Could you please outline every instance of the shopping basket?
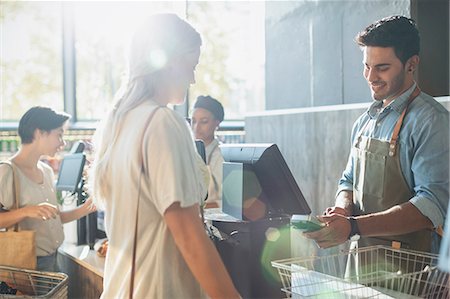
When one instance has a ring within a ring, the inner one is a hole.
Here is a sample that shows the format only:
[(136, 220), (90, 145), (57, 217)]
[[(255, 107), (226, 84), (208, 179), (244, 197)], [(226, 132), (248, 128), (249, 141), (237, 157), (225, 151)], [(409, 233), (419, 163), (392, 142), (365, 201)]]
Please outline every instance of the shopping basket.
[(277, 269), (282, 281), (283, 290), (289, 298), (404, 298), (441, 298), (450, 299), (450, 287), (449, 274), (441, 271), (437, 267), (438, 255), (381, 246), (370, 246), (372, 247), (357, 248), (331, 255), (303, 258), (295, 258), (273, 261), (271, 265)]
[(18, 291), (16, 295), (10, 294), (0, 294), (0, 298), (57, 298), (66, 299), (68, 296), (68, 277), (65, 273), (42, 272), (38, 271), (21, 269), (12, 267), (0, 266), (0, 282), (6, 283), (9, 287)]

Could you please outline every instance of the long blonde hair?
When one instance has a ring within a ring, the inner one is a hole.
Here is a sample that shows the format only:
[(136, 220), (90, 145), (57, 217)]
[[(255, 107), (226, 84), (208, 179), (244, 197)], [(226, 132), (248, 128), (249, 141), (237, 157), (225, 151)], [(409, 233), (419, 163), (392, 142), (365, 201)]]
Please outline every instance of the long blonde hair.
[(164, 70), (165, 66), (175, 59), (179, 58), (186, 54), (199, 49), (201, 45), (201, 39), (199, 33), (189, 24), (174, 14), (157, 14), (150, 17), (134, 34), (129, 50), (127, 79), (123, 83), (115, 97), (115, 104), (94, 135), (94, 144), (95, 158), (90, 175), (90, 181), (91, 193), (94, 197), (96, 202), (102, 204), (109, 197), (110, 183), (106, 180), (110, 162), (111, 149), (120, 133), (121, 123), (125, 115), (132, 109), (153, 97), (160, 82), (161, 74)]

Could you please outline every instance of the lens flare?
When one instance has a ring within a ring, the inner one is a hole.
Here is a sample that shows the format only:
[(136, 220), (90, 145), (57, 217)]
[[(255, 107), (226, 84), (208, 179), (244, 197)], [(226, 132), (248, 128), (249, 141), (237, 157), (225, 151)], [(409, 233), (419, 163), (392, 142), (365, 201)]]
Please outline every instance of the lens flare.
[(266, 230), (265, 234), (267, 242), (268, 241), (275, 242), (280, 238), (281, 234), (279, 230), (280, 229), (270, 227)]
[(275, 286), (281, 286), (281, 281), (279, 275), (276, 269), (272, 267), (271, 263), (272, 261), (290, 257), (291, 252), (290, 239), (290, 229), (288, 224), (281, 224), (277, 227), (270, 227), (266, 229), (265, 235), (266, 239), (263, 246), (260, 262), (263, 276), (268, 283)]
[(256, 197), (252, 197), (247, 199), (244, 201), (243, 209), (243, 213), (246, 219), (253, 221), (259, 220), (264, 218), (266, 214), (267, 210), (267, 207), (265, 203), (258, 198)]
[(159, 49), (155, 49), (151, 51), (149, 57), (149, 62), (153, 69), (157, 70), (163, 68), (166, 64), (168, 59), (166, 54), (163, 50)]

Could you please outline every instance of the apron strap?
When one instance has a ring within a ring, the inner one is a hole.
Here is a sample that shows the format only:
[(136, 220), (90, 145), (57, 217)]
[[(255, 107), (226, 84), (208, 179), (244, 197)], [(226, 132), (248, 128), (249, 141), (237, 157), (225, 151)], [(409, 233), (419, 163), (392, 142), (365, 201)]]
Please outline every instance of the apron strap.
[(421, 91), (419, 87), (417, 85), (414, 91), (409, 97), (407, 104), (397, 122), (394, 129), (392, 137), (390, 141), (389, 150), (389, 156), (394, 156), (396, 152), (397, 141), (404, 117), (409, 106), (415, 98), (419, 95)]
[(436, 234), (437, 233), (442, 239), (444, 235), (443, 227), (442, 226), (438, 226), (435, 230)]
[(357, 139), (356, 137), (355, 142), (353, 146), (355, 147), (359, 147), (360, 141), (361, 141), (361, 137), (363, 133), (366, 129), (371, 120), (370, 118), (369, 118), (362, 128), (361, 128), (357, 134)]

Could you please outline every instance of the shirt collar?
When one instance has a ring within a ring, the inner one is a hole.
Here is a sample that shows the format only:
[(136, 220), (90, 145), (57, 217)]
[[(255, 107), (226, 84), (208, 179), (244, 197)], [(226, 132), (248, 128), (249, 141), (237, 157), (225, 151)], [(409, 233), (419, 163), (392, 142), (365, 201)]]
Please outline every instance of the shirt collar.
[(206, 146), (205, 149), (207, 154), (212, 152), (213, 151), (215, 147), (219, 146), (219, 142), (216, 138), (214, 139), (213, 139), (211, 143)]
[(379, 111), (382, 109), (391, 109), (395, 111), (399, 114), (401, 114), (407, 104), (409, 97), (413, 92), (417, 84), (414, 81), (414, 84), (407, 90), (392, 101), (385, 107), (383, 108), (382, 105), (382, 101), (374, 101), (370, 107), (369, 108), (367, 112), (370, 117), (371, 118), (375, 118)]

